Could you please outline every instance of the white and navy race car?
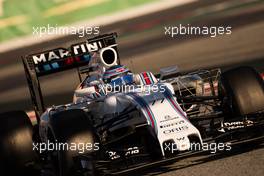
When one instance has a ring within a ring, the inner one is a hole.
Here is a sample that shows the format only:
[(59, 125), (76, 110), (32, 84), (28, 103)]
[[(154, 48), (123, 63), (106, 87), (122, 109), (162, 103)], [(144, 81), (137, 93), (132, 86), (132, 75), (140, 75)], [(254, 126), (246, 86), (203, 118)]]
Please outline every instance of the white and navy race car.
[[(1, 138), (0, 145), (1, 155), (0, 173), (15, 173), (33, 169), (46, 174), (62, 176), (83, 175), (102, 175), (121, 172), (163, 161), (185, 155), (191, 155), (198, 152), (206, 152), (204, 146), (211, 144), (221, 144), (220, 149), (231, 150), (231, 145), (254, 139), (261, 139), (263, 135), (264, 86), (263, 81), (257, 72), (251, 67), (240, 67), (221, 73), (221, 69), (197, 71), (190, 73), (180, 73), (177, 67), (170, 67), (161, 69), (159, 74), (155, 75), (151, 72), (133, 73), (126, 67), (120, 64), (115, 39), (117, 34), (106, 34), (72, 46), (68, 49), (60, 48), (26, 56), (23, 61), (29, 88), (37, 117), (37, 124), (33, 127), (26, 114), (20, 111), (10, 112), (0, 114)], [(78, 67), (81, 82), (73, 94), (73, 102), (68, 104), (49, 107), (44, 106), (39, 79), (37, 79), (41, 76)]]

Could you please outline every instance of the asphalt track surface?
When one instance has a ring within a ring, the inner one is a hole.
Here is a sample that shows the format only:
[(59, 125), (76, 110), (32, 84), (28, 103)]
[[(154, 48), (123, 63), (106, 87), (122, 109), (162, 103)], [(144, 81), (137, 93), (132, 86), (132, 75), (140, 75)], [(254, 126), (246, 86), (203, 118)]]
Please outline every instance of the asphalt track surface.
[[(211, 68), (220, 67), (224, 69), (241, 65), (248, 65), (253, 66), (260, 71), (264, 71), (264, 3), (262, 2), (240, 1), (217, 1), (205, 1), (193, 3), (156, 13), (106, 26), (101, 27), (101, 33), (117, 31), (121, 37), (119, 38), (121, 62), (127, 65), (135, 72), (146, 70), (157, 72), (159, 68), (171, 65), (177, 65), (184, 71), (188, 71), (203, 68)], [(263, 145), (258, 146), (252, 145), (248, 147), (243, 146), (238, 150), (228, 154), (199, 159), (195, 162), (196, 157), (190, 158), (164, 166), (138, 172), (131, 175), (160, 175), (164, 176), (175, 175), (237, 175), (242, 176), (251, 175), (264, 176), (264, 152)], [(31, 110), (31, 104), (22, 65), (21, 66), (20, 56), (60, 46), (68, 46), (76, 42), (86, 40), (73, 36), (69, 36), (28, 47), (18, 49), (0, 54), (0, 112), (15, 109), (22, 109)], [(71, 71), (41, 78), (45, 100), (47, 105), (71, 102), (72, 93), (78, 82), (78, 76)], [(232, 26), (232, 34), (215, 37), (192, 35), (179, 35), (174, 38), (164, 35), (164, 26), (176, 26), (180, 23), (190, 24), (194, 26)]]
[(260, 176), (264, 174), (263, 166), (259, 166), (264, 163), (264, 144), (258, 142), (248, 143), (232, 147), (231, 152), (226, 152), (210, 153), (188, 157), (182, 159), (174, 160), (173, 162), (162, 165), (150, 167), (146, 169), (137, 170), (128, 174), (132, 176), (133, 175), (158, 176), (172, 176), (176, 175), (185, 176), (204, 176), (208, 175), (213, 176), (242, 176), (244, 175), (249, 176), (253, 175)]

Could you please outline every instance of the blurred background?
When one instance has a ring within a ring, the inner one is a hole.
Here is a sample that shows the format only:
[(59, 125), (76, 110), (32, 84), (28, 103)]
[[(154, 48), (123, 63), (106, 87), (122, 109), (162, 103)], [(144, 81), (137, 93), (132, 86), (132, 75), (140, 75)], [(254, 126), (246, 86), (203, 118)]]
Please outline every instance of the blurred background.
[[(264, 72), (264, 0), (258, 0), (22, 0), (0, 0), (0, 112), (17, 109), (32, 110), (31, 103), (21, 60), (21, 56), (32, 53), (58, 47), (67, 47), (74, 43), (85, 40), (94, 35), (87, 35), (81, 38), (76, 35), (46, 35), (41, 37), (33, 34), (33, 27), (38, 27), (50, 25), (55, 26), (79, 27), (81, 26), (92, 27), (99, 26), (100, 34), (113, 32), (117, 32), (121, 62), (129, 67), (135, 72), (146, 70), (157, 73), (159, 68), (177, 64), (183, 72), (199, 69), (220, 67), (224, 69), (241, 65), (249, 65), (257, 68), (260, 72)], [(74, 88), (78, 85), (78, 77), (74, 70), (41, 78), (42, 88), (47, 106), (71, 102)], [(165, 34), (164, 27), (173, 26), (180, 26), (178, 24), (194, 26), (222, 27), (231, 26), (232, 35), (220, 35), (213, 38), (207, 35), (175, 35), (173, 38)]]

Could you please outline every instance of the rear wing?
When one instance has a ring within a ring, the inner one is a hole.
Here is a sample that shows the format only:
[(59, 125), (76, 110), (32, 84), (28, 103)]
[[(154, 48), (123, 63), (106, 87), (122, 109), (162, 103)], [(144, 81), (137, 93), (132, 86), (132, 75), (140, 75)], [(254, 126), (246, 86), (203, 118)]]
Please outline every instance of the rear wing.
[(35, 110), (38, 121), (41, 114), (45, 111), (45, 107), (43, 99), (39, 77), (75, 68), (78, 69), (78, 73), (80, 74), (78, 67), (86, 66), (91, 62), (93, 53), (98, 52), (106, 48), (110, 48), (116, 52), (118, 63), (120, 62), (119, 59), (116, 40), (118, 34), (112, 33), (108, 34), (101, 35), (91, 38), (84, 42), (78, 43), (73, 45), (68, 48), (58, 48), (28, 55), (22, 57), (23, 64), (30, 93), (32, 102)]

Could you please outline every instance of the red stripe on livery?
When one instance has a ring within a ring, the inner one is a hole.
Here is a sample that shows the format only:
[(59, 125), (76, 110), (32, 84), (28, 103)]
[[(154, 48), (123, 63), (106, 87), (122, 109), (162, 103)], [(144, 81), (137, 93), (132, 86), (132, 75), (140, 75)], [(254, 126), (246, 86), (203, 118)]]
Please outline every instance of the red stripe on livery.
[(145, 73), (144, 71), (143, 76), (146, 82), (146, 85), (150, 85), (151, 83), (151, 82), (146, 72)]
[(147, 111), (148, 116), (149, 116), (153, 127), (155, 127), (155, 124), (153, 119), (154, 117), (153, 118), (148, 108), (146, 106), (145, 110)]

